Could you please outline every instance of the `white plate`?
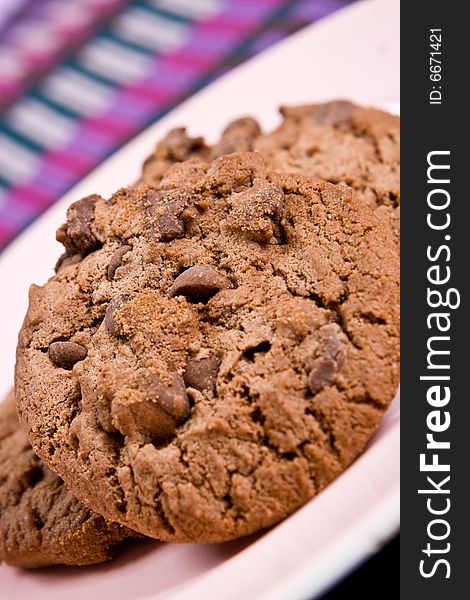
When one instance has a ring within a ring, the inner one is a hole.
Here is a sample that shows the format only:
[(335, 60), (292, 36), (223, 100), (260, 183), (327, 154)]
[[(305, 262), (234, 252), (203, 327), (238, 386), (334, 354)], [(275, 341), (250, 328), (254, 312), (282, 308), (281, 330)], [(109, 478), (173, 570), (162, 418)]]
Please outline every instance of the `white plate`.
[[(239, 598), (292, 600), (315, 597), (378, 549), (399, 529), (399, 403), (397, 399), (367, 451), (340, 477), (316, 498), (284, 522), (263, 535), (222, 545), (175, 545), (144, 542), (126, 550), (115, 562), (102, 566), (78, 569), (62, 567), (26, 572), (0, 565), (0, 599), (81, 600), (85, 597), (119, 600), (195, 599), (234, 600)], [(3, 291), (0, 295), (0, 398), (12, 384), (16, 338), (27, 304), (27, 290), (30, 282), (43, 283), (49, 275), (61, 248), (54, 240), (55, 229), (63, 221), (66, 207), (74, 200), (90, 193), (108, 194), (137, 178), (142, 161), (161, 137), (173, 126), (188, 125), (191, 134), (203, 134), (212, 142), (229, 119), (245, 114), (255, 115), (267, 129), (278, 123), (277, 107), (281, 104), (303, 103), (341, 97), (367, 104), (392, 106), (399, 99), (399, 0), (368, 0), (356, 4), (304, 30), (244, 65), (193, 97), (132, 141), (81, 182), (11, 245), (0, 257), (0, 279)]]

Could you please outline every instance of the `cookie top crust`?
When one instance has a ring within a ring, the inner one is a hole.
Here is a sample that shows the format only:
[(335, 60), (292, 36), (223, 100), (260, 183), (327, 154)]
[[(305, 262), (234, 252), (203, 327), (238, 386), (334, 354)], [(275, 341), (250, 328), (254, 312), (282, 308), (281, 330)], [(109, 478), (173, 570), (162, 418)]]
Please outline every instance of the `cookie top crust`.
[(6, 400), (0, 404), (0, 561), (18, 567), (41, 567), (55, 564), (86, 565), (103, 562), (112, 558), (112, 552), (121, 541), (136, 534), (116, 523), (109, 523), (104, 518), (85, 507), (65, 486), (62, 480), (48, 469), (44, 463), (34, 454), (29, 443), (18, 422), (14, 394), (12, 391)]
[[(393, 233), (395, 240), (399, 242), (400, 218), (400, 118), (384, 111), (373, 108), (362, 107), (346, 100), (337, 100), (329, 102), (281, 108), (282, 122), (273, 132), (262, 132), (257, 122), (249, 117), (237, 119), (227, 126), (218, 142), (212, 147), (207, 146), (200, 138), (190, 138), (183, 129), (172, 130), (157, 146), (155, 152), (145, 161), (141, 181), (150, 182), (159, 181), (169, 164), (195, 156), (210, 159), (237, 151), (256, 150), (262, 154), (270, 169), (301, 174), (321, 178), (336, 184), (346, 184), (354, 189), (357, 196), (377, 212), (377, 216)], [(179, 138), (178, 151), (172, 150)]]
[(209, 164), (198, 157), (173, 166), (159, 184), (122, 188), (108, 200), (93, 195), (72, 205), (58, 235), (66, 249), (55, 274), (43, 287), (31, 287), (29, 308), (18, 342), (16, 379), (19, 413), (35, 450), (85, 503), (110, 519), (167, 542), (211, 542), (232, 539), (276, 523), (314, 496), (359, 454), (396, 393), (399, 373), (398, 258), (394, 243), (370, 210), (345, 187), (297, 175), (270, 172), (259, 153), (226, 154)]

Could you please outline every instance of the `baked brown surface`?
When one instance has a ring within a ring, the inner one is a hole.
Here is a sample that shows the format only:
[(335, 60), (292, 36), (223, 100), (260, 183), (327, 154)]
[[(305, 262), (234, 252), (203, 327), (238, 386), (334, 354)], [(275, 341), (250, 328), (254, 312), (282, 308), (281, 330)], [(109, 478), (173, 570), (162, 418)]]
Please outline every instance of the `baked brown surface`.
[(198, 158), (173, 166), (159, 184), (122, 189), (108, 201), (94, 195), (73, 204), (57, 236), (67, 249), (55, 274), (44, 287), (31, 287), (29, 309), (19, 338), (16, 377), (19, 412), (34, 449), (86, 504), (105, 516), (146, 534), (167, 541), (211, 542), (232, 539), (278, 522), (320, 491), (361, 452), (395, 394), (399, 377), (398, 258), (394, 242), (364, 203), (351, 195), (351, 189), (296, 175), (270, 172), (259, 154), (246, 152), (222, 157), (209, 164)]
[(102, 517), (92, 512), (68, 491), (61, 479), (51, 472), (33, 452), (18, 422), (15, 399), (13, 391), (4, 402), (0, 403), (0, 562), (20, 567), (39, 567), (56, 564), (87, 565), (109, 560), (115, 547), (126, 538), (137, 535), (120, 525), (108, 522)]
[(238, 151), (255, 150), (261, 152), (270, 169), (322, 178), (336, 184), (343, 183), (353, 188), (358, 198), (364, 200), (377, 214), (379, 218), (393, 233), (395, 240), (399, 243), (400, 223), (400, 117), (376, 109), (360, 107), (348, 101), (340, 100), (325, 103), (281, 108), (283, 122), (273, 132), (263, 133), (254, 119), (247, 117), (236, 120), (226, 128), (219, 142), (211, 148), (199, 138), (190, 138), (182, 128), (174, 130), (158, 144), (156, 150), (145, 162), (141, 180), (147, 182), (159, 181), (170, 164), (196, 155), (208, 159)]

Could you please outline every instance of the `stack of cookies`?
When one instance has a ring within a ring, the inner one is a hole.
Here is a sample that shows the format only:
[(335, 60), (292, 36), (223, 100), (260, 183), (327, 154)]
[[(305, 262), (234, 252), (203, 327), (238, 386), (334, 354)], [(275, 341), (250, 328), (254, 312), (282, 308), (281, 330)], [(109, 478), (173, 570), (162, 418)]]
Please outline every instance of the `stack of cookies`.
[(399, 376), (399, 118), (341, 100), (331, 103), (282, 109), (283, 122), (273, 133), (263, 133), (255, 120), (246, 117), (230, 124), (214, 147), (180, 129), (172, 130), (145, 162), (140, 182), (104, 199), (94, 194), (72, 204), (56, 238), (65, 246), (54, 275), (43, 287), (31, 286), (29, 308), (19, 335), (15, 384), (18, 423), (12, 396), (0, 409), (0, 559), (10, 564), (31, 567), (59, 563), (84, 565), (106, 560), (124, 539), (143, 535), (167, 542), (223, 542), (275, 525), (321, 491), (361, 453), (395, 395)]

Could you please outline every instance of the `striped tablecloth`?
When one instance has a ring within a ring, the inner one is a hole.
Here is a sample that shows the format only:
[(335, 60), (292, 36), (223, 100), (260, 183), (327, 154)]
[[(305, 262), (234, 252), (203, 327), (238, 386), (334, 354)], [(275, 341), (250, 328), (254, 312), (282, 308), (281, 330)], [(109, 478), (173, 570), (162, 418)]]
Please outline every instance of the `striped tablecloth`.
[(191, 94), (229, 69), (297, 30), (348, 4), (354, 0), (11, 0), (1, 0), (0, 5), (0, 251), (30, 223), (89, 171), (125, 142)]

